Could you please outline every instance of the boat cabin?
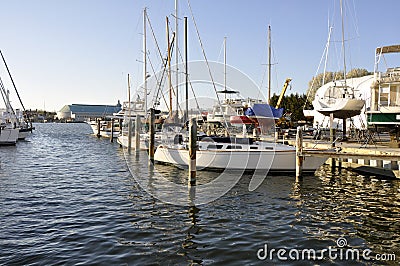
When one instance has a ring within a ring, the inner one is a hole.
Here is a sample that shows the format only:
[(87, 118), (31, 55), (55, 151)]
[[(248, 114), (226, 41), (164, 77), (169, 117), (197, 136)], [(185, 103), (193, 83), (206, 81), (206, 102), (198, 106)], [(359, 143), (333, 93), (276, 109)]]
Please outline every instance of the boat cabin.
[(385, 54), (392, 53), (400, 53), (400, 45), (390, 46), (379, 47), (376, 49), (375, 60), (374, 82), (371, 87), (371, 107), (367, 114), (367, 119), (368, 125), (372, 126), (390, 128), (400, 126), (400, 67), (392, 67), (388, 68), (383, 72), (379, 71), (378, 66), (381, 61), (388, 62), (383, 58)]

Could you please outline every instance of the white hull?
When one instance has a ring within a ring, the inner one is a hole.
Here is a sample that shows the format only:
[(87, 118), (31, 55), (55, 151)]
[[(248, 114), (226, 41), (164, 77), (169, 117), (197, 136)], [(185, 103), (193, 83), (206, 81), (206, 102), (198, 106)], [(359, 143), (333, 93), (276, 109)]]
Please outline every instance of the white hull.
[[(101, 130), (100, 132), (100, 136), (103, 137), (110, 138), (111, 136), (111, 131), (107, 130), (105, 131), (106, 130)], [(112, 138), (117, 138), (119, 136), (120, 132), (118, 131), (114, 131), (112, 135), (114, 137)]]
[[(148, 142), (149, 136), (148, 134), (140, 134), (140, 150), (148, 150), (149, 140)], [(128, 148), (128, 136), (126, 135), (120, 135), (119, 137), (118, 135), (117, 141), (122, 147), (127, 148)], [(157, 147), (161, 142), (161, 134), (157, 133), (155, 135), (155, 147)], [(132, 136), (131, 141), (131, 149), (135, 149), (136, 142), (135, 137), (136, 136)]]
[(5, 129), (1, 129), (0, 134), (0, 145), (15, 145), (18, 139), (19, 130), (17, 129), (3, 128)]
[[(120, 135), (119, 137), (118, 135), (117, 141), (122, 147), (127, 148), (128, 148), (129, 141), (128, 140), (128, 136), (124, 135)], [(140, 150), (146, 150), (148, 149), (148, 145), (147, 141), (146, 141), (142, 138), (141, 137), (140, 144)], [(135, 149), (136, 147), (136, 140), (134, 136), (132, 136), (131, 141), (131, 149)]]
[(28, 136), (30, 133), (30, 131), (22, 130), (24, 131), (19, 130), (18, 136), (18, 140), (25, 140)]
[[(267, 170), (277, 172), (295, 172), (296, 152), (293, 147), (280, 149), (280, 144), (276, 144), (277, 149), (273, 150), (200, 150), (196, 151), (196, 166), (198, 169), (245, 170)], [(189, 160), (188, 149), (166, 148), (168, 147), (159, 146), (156, 151), (154, 158), (156, 162), (178, 165), (178, 166), (187, 167)], [(310, 157), (306, 157), (303, 166), (303, 171), (312, 172), (319, 168), (326, 160), (326, 158)]]
[[(110, 127), (106, 127), (106, 125), (102, 124), (100, 130), (100, 136), (103, 137), (110, 138), (111, 136), (111, 129)], [(90, 122), (89, 125), (90, 125), (94, 135), (97, 135), (98, 133), (97, 123), (93, 122)], [(117, 138), (120, 134), (120, 131), (116, 129), (115, 129), (112, 134), (113, 138)]]
[(334, 104), (327, 104), (322, 102), (318, 100), (313, 101), (314, 110), (318, 111), (324, 115), (328, 116), (332, 113), (335, 118), (347, 118), (355, 116), (360, 114), (365, 104), (365, 100), (361, 99), (347, 98), (342, 98), (338, 99), (335, 99)]

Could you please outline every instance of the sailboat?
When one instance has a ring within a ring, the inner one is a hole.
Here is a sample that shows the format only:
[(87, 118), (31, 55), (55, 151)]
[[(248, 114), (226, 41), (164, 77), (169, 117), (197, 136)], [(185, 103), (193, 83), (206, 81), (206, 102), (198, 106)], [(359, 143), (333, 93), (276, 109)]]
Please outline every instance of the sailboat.
[[(140, 150), (147, 150), (149, 145), (149, 140), (150, 136), (148, 130), (150, 122), (150, 116), (149, 114), (152, 107), (154, 109), (155, 121), (155, 144), (157, 145), (161, 143), (161, 136), (160, 132), (164, 119), (160, 110), (158, 110), (159, 100), (159, 91), (161, 88), (161, 81), (155, 86), (160, 86), (158, 92), (153, 95), (154, 98), (152, 102), (148, 100), (148, 95), (152, 93), (148, 89), (148, 80), (151, 76), (147, 70), (147, 63), (148, 59), (147, 48), (147, 25), (146, 20), (151, 27), (151, 24), (147, 12), (147, 8), (144, 8), (143, 13), (143, 95), (137, 89), (137, 93), (131, 99), (130, 76), (128, 73), (128, 101), (124, 102), (121, 111), (113, 115), (114, 118), (124, 119), (119, 136), (117, 137), (117, 141), (122, 147), (130, 149), (136, 149), (136, 137), (138, 137), (139, 147)], [(138, 136), (136, 136), (136, 126), (140, 127)], [(165, 63), (163, 63), (164, 69), (165, 72)], [(170, 45), (174, 42), (173, 38)]]
[[(295, 172), (296, 152), (295, 147), (278, 143), (257, 140), (253, 138), (229, 136), (210, 136), (197, 134), (196, 166), (198, 170), (238, 170), (242, 171), (249, 170), (254, 171), (291, 172)], [(154, 159), (155, 163), (170, 164), (184, 168), (188, 167), (190, 161), (188, 137), (184, 133), (180, 132), (179, 133), (171, 132), (172, 136), (175, 133), (174, 142), (164, 142), (156, 148)], [(306, 157), (304, 163), (304, 172), (313, 172), (325, 162), (327, 158), (313, 157)], [(218, 117), (213, 117), (220, 122), (226, 120), (226, 110), (220, 110), (221, 112)], [(268, 119), (274, 123), (274, 117), (261, 117), (256, 114), (257, 119)], [(237, 109), (244, 108), (237, 104)], [(187, 72), (185, 76), (189, 76)], [(234, 113), (235, 117), (238, 114)]]
[(0, 145), (15, 145), (18, 139), (19, 135), (19, 130), (16, 125), (16, 122), (14, 123), (11, 122), (11, 118), (14, 116), (11, 116), (11, 111), (14, 115), (14, 109), (12, 109), (9, 99), (9, 91), (6, 91), (3, 84), (3, 83), (0, 77), (0, 92), (6, 106), (6, 109), (1, 112), (0, 119)]
[[(343, 9), (343, 5), (342, 0), (340, 2), (340, 6), (342, 22), (342, 42), (344, 75), (344, 79), (330, 82), (324, 85), (318, 89), (313, 102), (312, 103), (315, 110), (324, 115), (328, 116), (333, 115), (334, 118), (346, 119), (360, 114), (362, 109), (365, 104), (365, 100), (355, 97), (356, 92), (355, 89), (347, 84), (346, 75), (346, 59), (344, 39), (344, 28)], [(329, 47), (330, 33), (329, 34), (327, 48)]]
[(2, 58), (4, 64), (8, 73), (23, 110), (21, 111), (18, 109), (14, 109), (11, 105), (9, 98), (9, 91), (5, 89), (4, 85), (1, 79), (0, 80), (1, 93), (6, 106), (6, 108), (2, 113), (1, 119), (3, 123), (7, 124), (7, 127), (14, 128), (18, 129), (18, 139), (23, 140), (32, 132), (33, 128), (32, 124), (25, 115), (26, 111), (19, 94), (14, 81), (3, 54), (0, 49), (0, 54)]

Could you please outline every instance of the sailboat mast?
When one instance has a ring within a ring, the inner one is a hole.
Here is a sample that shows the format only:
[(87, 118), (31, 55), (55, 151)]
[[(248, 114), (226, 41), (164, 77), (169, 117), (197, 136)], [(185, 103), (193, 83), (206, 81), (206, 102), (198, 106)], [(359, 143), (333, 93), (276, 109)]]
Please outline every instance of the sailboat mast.
[(146, 32), (146, 21), (147, 11), (145, 6), (143, 13), (143, 74), (144, 94), (144, 100), (145, 114), (147, 114), (147, 70), (147, 51)]
[(344, 1), (340, 0), (340, 8), (342, 23), (342, 46), (343, 54), (344, 72), (344, 85), (346, 89), (346, 60), (345, 47), (344, 30), (344, 21), (343, 6), (343, 2)]
[(11, 80), (14, 88), (19, 100), (21, 105), (23, 109), (23, 111), (27, 111), (26, 110), (23, 104), (20, 96), (17, 89), (14, 81), (11, 74), (7, 64), (3, 55), (0, 49), (0, 53), (3, 61), (8, 73)]
[(127, 76), (128, 98), (128, 150), (129, 154), (131, 150), (132, 132), (132, 125), (131, 116), (132, 118), (131, 109), (131, 97), (130, 80), (130, 76), (129, 72)]
[(188, 30), (187, 17), (184, 17), (184, 27), (185, 27), (184, 31), (185, 35), (184, 34), (185, 48), (185, 80), (186, 102), (185, 109), (186, 109), (184, 122), (188, 121), (189, 117), (189, 110), (188, 103), (189, 99), (188, 80)]
[(271, 27), (272, 26), (268, 25), (268, 104), (270, 103), (271, 91)]
[(328, 41), (327, 39), (326, 50), (325, 59), (323, 75), (322, 81), (322, 85), (326, 84), (325, 83), (325, 76), (327, 64), (328, 58), (329, 49), (330, 45), (330, 41), (332, 29), (331, 25), (329, 28)]
[(166, 34), (167, 38), (168, 54), (167, 59), (168, 71), (168, 75), (169, 93), (169, 114), (171, 118), (172, 116), (172, 103), (173, 105), (172, 96), (172, 90), (171, 71), (171, 47), (169, 35), (169, 21), (167, 16), (166, 18)]
[(179, 78), (178, 66), (179, 60), (178, 41), (178, 0), (175, 0), (175, 44), (176, 42), (175, 49), (175, 54), (176, 74), (175, 72), (176, 80), (176, 111), (177, 117), (175, 118), (178, 118), (179, 102), (178, 90)]
[[(227, 37), (224, 37), (224, 88), (225, 92), (227, 90), (226, 85), (226, 62), (227, 64), (226, 59), (226, 41)], [(226, 98), (226, 94), (228, 93), (225, 93), (225, 100)]]

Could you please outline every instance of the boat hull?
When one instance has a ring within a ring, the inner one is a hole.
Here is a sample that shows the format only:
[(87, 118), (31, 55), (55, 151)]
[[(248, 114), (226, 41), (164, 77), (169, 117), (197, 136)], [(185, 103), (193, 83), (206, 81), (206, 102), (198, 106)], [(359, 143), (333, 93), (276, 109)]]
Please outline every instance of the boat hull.
[(313, 103), (314, 107), (315, 110), (322, 114), (326, 116), (330, 116), (331, 112), (333, 114), (334, 118), (344, 119), (359, 115), (361, 114), (361, 111), (365, 104), (365, 100), (359, 99), (357, 99), (343, 98), (334, 105), (330, 106), (325, 105), (322, 103), (318, 101), (314, 101)]
[[(295, 172), (296, 167), (296, 151), (294, 150), (281, 150), (272, 151), (268, 150), (252, 151), (234, 150), (230, 151), (210, 150), (200, 150), (196, 151), (196, 166), (198, 170), (207, 169), (232, 170), (262, 170), (274, 172)], [(189, 154), (187, 149), (168, 148), (161, 145), (157, 149), (154, 156), (154, 160), (159, 163), (164, 163), (176, 165), (182, 167), (187, 167), (188, 163)], [(306, 157), (304, 161), (303, 168), (303, 172), (313, 172), (321, 166), (326, 160), (326, 158)]]
[(18, 139), (19, 130), (17, 129), (3, 128), (5, 129), (1, 129), (0, 134), (0, 145), (15, 145)]
[(32, 131), (32, 128), (21, 128), (19, 129), (18, 140), (25, 140), (29, 135)]

